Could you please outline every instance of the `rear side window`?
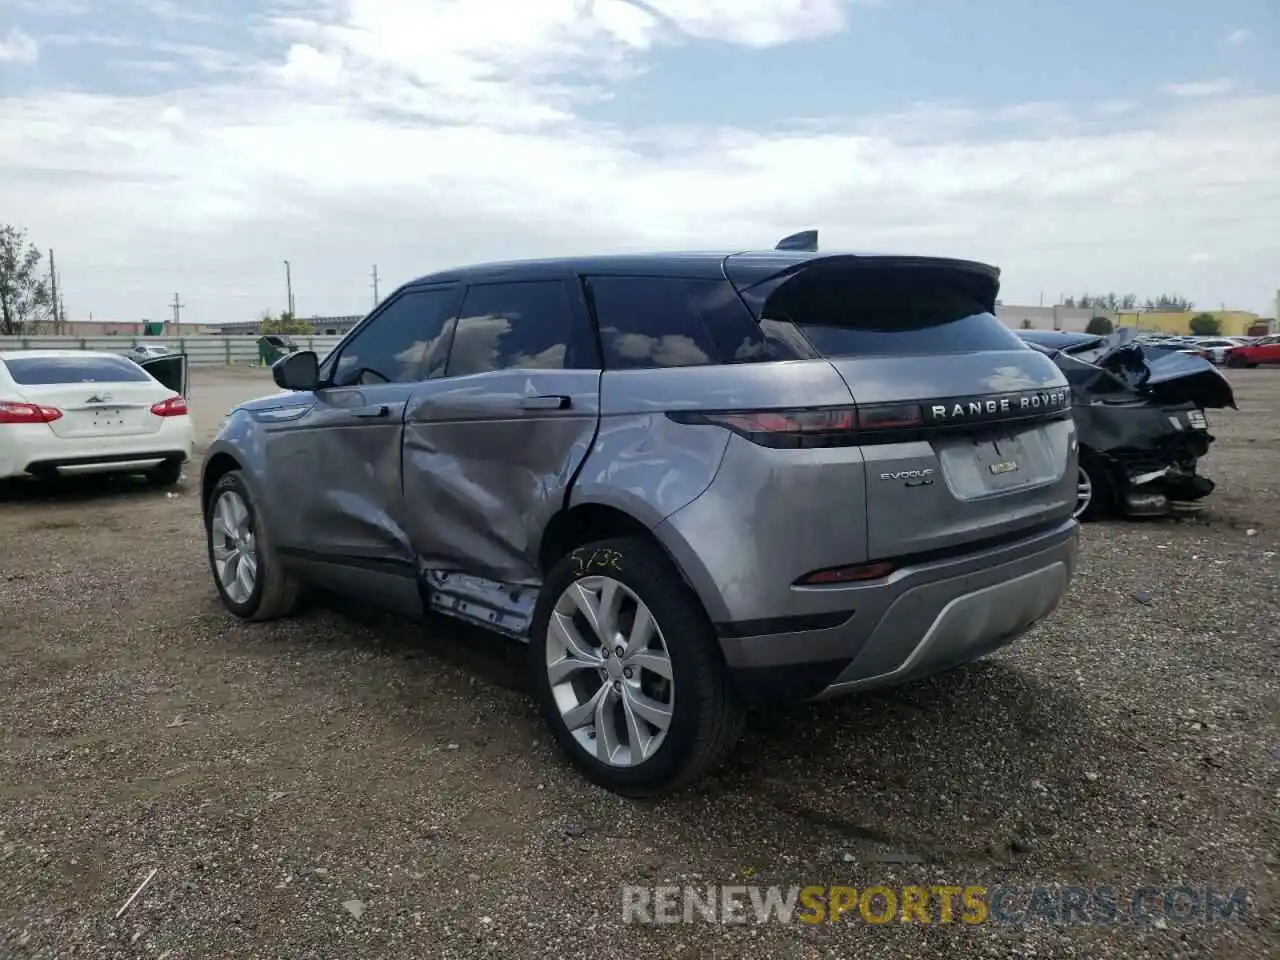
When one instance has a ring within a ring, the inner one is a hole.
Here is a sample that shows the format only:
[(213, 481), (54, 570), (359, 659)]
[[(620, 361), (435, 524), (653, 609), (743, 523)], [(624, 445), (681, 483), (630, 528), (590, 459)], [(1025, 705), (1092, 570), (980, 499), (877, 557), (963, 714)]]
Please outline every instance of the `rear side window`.
[(998, 320), (993, 312), (995, 281), (947, 267), (876, 268), (868, 267), (829, 269), (814, 267), (780, 283), (756, 303), (763, 318), (794, 323), (823, 356), (834, 358), (901, 355), (946, 354), (1030, 349), (1025, 342)]
[(595, 346), (581, 312), (573, 310), (566, 282), (558, 280), (522, 281), (475, 285), (468, 289), (457, 324), (446, 372), (450, 377), (512, 369), (598, 369)]
[(91, 382), (147, 382), (152, 378), (142, 369), (132, 362), (122, 357), (10, 357), (3, 361), (15, 383), (22, 385), (55, 385)]
[(770, 329), (772, 325), (757, 323), (727, 281), (650, 277), (591, 277), (587, 282), (599, 326), (605, 366), (607, 370), (644, 369), (794, 359), (805, 354), (804, 344), (797, 345)]

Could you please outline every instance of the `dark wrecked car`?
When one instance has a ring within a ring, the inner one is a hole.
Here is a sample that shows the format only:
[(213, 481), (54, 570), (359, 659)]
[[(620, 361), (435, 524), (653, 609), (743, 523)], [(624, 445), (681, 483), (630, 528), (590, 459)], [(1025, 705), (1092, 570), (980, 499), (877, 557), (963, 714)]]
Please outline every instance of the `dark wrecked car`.
[(1236, 407), (1232, 388), (1222, 373), (1201, 357), (1126, 339), (1124, 332), (1105, 337), (1081, 333), (1017, 330), (1027, 344), (1052, 358), (1069, 382), (1080, 448), (1076, 518), (1090, 521), (1112, 515), (1133, 517), (1195, 512), (1214, 488), (1213, 481), (1197, 473), (1197, 464), (1213, 443), (1205, 410)]

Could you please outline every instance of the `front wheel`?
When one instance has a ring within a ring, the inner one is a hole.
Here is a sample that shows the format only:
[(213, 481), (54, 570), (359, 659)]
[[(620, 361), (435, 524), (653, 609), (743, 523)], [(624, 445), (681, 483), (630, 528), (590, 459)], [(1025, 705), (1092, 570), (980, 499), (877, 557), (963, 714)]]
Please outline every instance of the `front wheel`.
[(288, 616), (297, 610), (301, 597), (301, 587), (298, 581), (284, 569), (263, 534), (250, 493), (239, 471), (231, 471), (220, 478), (209, 498), (205, 516), (208, 554), (216, 588), (225, 607), (236, 616), (244, 620), (263, 621)]
[(549, 573), (535, 609), (529, 654), (534, 693), (544, 718), (564, 754), (589, 780), (614, 792), (631, 797), (652, 796), (680, 789), (726, 760), (742, 732), (744, 713), (734, 694), (712, 627), (695, 595), (656, 546), (637, 538), (600, 541), (578, 548), (557, 563)]

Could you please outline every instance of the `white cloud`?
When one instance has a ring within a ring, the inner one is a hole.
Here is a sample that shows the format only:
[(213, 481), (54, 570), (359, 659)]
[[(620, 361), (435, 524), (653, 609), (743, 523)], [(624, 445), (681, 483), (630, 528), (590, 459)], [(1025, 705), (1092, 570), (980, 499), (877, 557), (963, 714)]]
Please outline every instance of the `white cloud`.
[(1244, 44), (1249, 40), (1251, 35), (1249, 30), (1245, 29), (1238, 29), (1231, 32), (1225, 37), (1225, 41), (1228, 45), (1237, 46)]
[(1238, 89), (1237, 81), (1227, 78), (1168, 84), (1162, 87), (1163, 92), (1174, 96), (1185, 97), (1209, 97), (1225, 95)]
[(0, 63), (30, 64), (37, 61), (39, 54), (39, 48), (37, 42), (31, 37), (17, 28), (11, 28), (0, 39)]
[[(369, 267), (377, 262), (384, 292), (410, 276), (473, 260), (614, 250), (767, 246), (796, 229), (819, 226), (825, 246), (963, 255), (990, 260), (1004, 267), (1005, 302), (1035, 302), (1039, 290), (1179, 291), (1194, 299), (1262, 310), (1274, 291), (1279, 253), (1272, 226), (1280, 216), (1280, 98), (1219, 89), (1217, 99), (1177, 96), (1153, 105), (1018, 104), (978, 111), (960, 103), (921, 104), (893, 115), (833, 118), (751, 130), (709, 123), (658, 128), (628, 126), (606, 106), (616, 80), (638, 69), (661, 69), (654, 51), (683, 36), (713, 36), (747, 49), (841, 29), (843, 6), (833, 0), (742, 0), (735, 2), (584, 0), (420, 2), (408, 13), (394, 0), (347, 0), (340, 10), (320, 0), (301, 0), (269, 24), (275, 59), (254, 63), (248, 51), (211, 51), (237, 67), (212, 84), (135, 97), (47, 90), (0, 99), (0, 207), (42, 246), (55, 248), (70, 311), (125, 318), (158, 315), (177, 289), (192, 320), (249, 319), (284, 300), (281, 259), (289, 258), (300, 313), (355, 313), (369, 306)], [(1188, 250), (1214, 250), (1214, 264), (1187, 274)], [(153, 61), (155, 51), (139, 42), (138, 58)]]

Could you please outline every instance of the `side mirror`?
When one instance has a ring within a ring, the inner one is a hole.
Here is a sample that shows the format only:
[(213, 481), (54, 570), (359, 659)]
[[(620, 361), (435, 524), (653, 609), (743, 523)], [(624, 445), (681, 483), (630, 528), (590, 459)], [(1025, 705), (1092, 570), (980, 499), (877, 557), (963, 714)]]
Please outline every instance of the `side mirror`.
[(283, 389), (294, 391), (314, 391), (319, 383), (319, 359), (314, 351), (297, 351), (286, 355), (272, 365), (272, 374), (274, 382)]

